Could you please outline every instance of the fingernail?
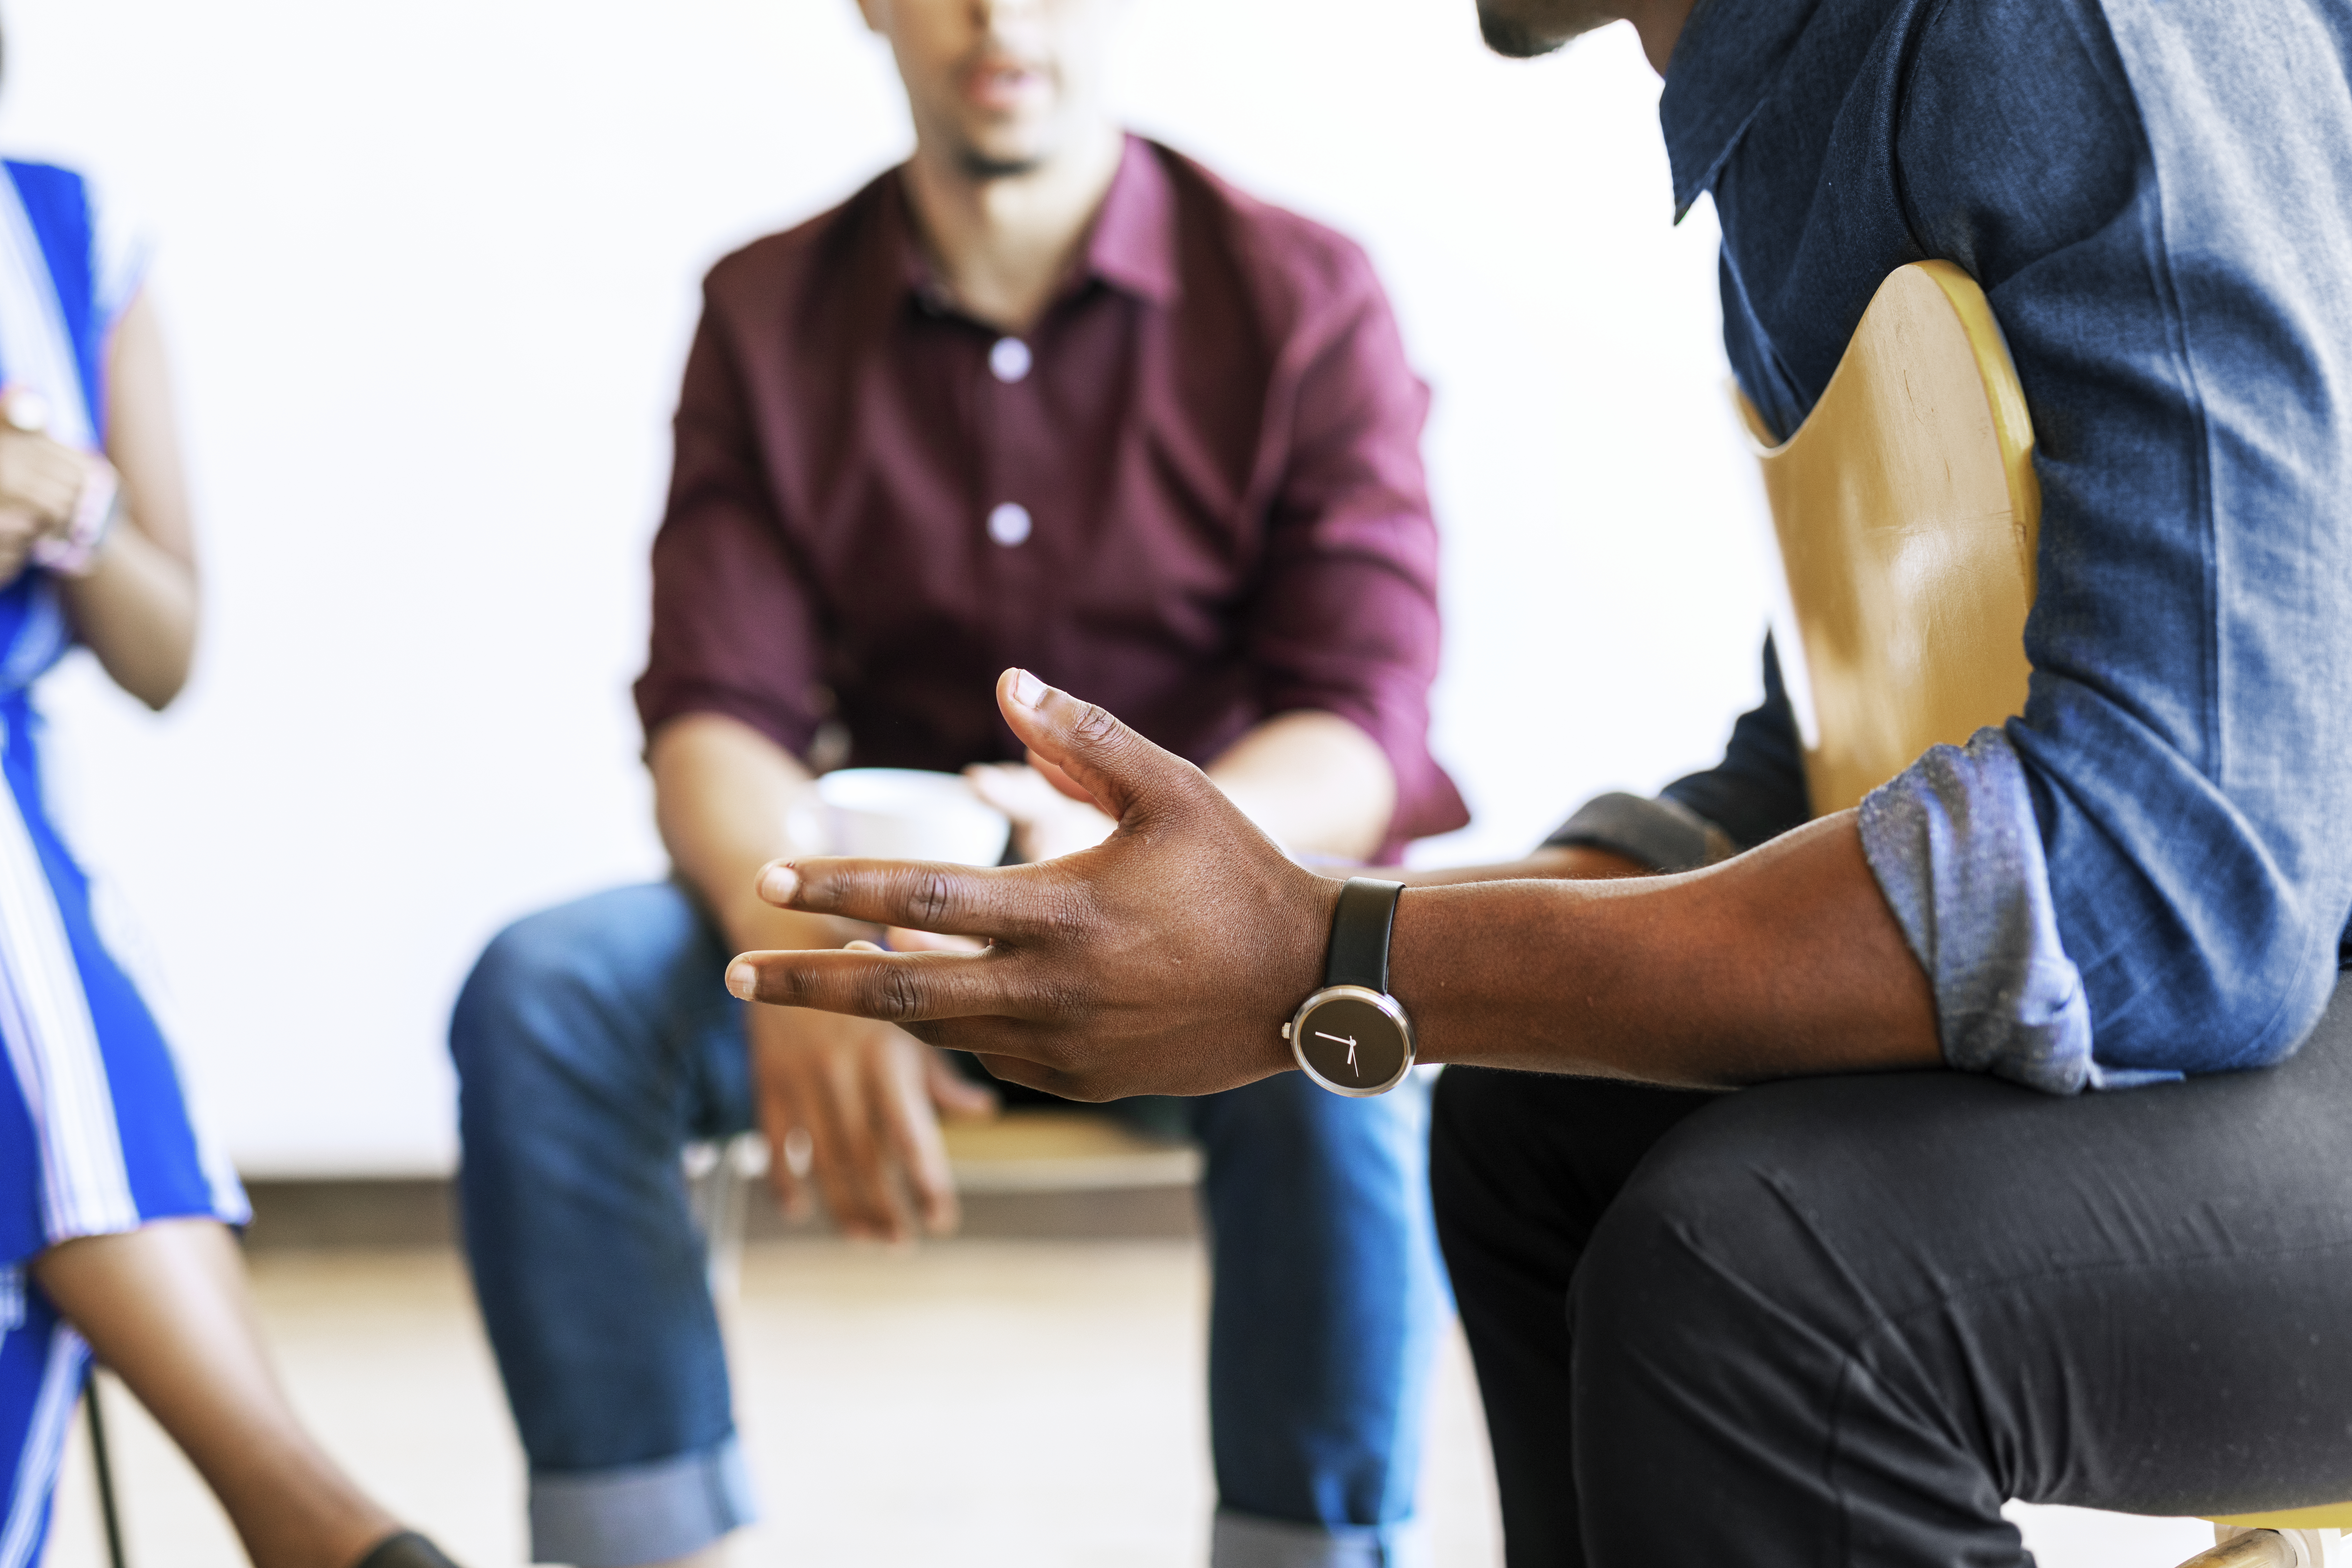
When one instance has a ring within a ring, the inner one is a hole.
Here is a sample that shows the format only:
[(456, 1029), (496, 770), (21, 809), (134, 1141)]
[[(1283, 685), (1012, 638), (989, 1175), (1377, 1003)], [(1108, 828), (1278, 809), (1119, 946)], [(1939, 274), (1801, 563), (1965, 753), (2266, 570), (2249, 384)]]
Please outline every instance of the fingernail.
[(799, 879), (795, 868), (784, 864), (769, 866), (761, 873), (756, 890), (764, 900), (780, 906), (787, 903), (795, 896)]
[(730, 966), (726, 975), (726, 985), (730, 992), (739, 999), (753, 1000), (757, 978), (755, 970), (749, 963), (739, 963)]
[(1026, 669), (1018, 669), (1015, 673), (1013, 692), (1015, 701), (1025, 708), (1035, 709), (1041, 706), (1047, 690), (1045, 684)]

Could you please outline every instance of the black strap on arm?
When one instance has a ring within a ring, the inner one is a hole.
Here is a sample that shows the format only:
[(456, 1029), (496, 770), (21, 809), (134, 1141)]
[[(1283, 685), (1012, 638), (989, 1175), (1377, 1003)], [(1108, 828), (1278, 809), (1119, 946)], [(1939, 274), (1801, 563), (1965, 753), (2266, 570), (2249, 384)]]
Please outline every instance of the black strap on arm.
[(1325, 985), (1355, 985), (1387, 994), (1389, 953), (1395, 908), (1405, 885), (1397, 882), (1361, 877), (1349, 879), (1343, 886), (1334, 914), (1325, 980)]

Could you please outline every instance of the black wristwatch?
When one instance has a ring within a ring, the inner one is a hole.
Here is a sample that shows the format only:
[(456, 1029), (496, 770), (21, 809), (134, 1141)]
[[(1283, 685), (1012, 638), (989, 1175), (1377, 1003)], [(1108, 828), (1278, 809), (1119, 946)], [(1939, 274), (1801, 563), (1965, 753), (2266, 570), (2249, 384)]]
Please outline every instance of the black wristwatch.
[(1320, 1087), (1346, 1097), (1365, 1097), (1384, 1093), (1403, 1080), (1414, 1065), (1413, 1032), (1407, 1013), (1388, 992), (1388, 957), (1395, 910), (1403, 884), (1368, 878), (1354, 878), (1344, 883), (1333, 919), (1324, 986), (1307, 998), (1283, 1030), (1299, 1067)]

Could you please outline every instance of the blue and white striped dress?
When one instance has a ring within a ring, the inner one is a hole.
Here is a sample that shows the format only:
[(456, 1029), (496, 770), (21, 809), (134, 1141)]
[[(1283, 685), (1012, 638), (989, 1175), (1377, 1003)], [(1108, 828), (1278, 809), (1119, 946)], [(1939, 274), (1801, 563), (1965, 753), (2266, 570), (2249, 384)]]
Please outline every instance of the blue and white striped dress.
[[(89, 1352), (77, 1333), (58, 1320), (26, 1268), (46, 1247), (80, 1237), (127, 1231), (161, 1217), (207, 1215), (239, 1224), (247, 1215), (236, 1181), (194, 1130), (169, 1046), (130, 977), (109, 951), (92, 917), (89, 882), (52, 825), (43, 796), (31, 684), (67, 651), (71, 636), (54, 582), (34, 568), (0, 592), (0, 1568), (27, 1568), (42, 1550), (59, 1457), (86, 1372)], [(103, 434), (103, 353), (111, 327), (140, 282), (137, 256), (113, 242), (82, 178), (62, 168), (7, 162), (0, 184), (0, 383), (38, 390), (50, 406), (50, 434), (69, 444), (97, 448)]]

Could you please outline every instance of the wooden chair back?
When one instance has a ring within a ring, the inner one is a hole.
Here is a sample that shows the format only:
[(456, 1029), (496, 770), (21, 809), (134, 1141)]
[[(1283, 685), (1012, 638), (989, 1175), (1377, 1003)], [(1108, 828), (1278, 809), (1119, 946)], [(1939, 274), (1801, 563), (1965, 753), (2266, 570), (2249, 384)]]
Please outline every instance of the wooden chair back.
[(1981, 289), (1956, 265), (1935, 260), (1900, 268), (1881, 284), (1821, 400), (1793, 436), (1775, 444), (1744, 397), (1739, 407), (1760, 458), (1786, 584), (1775, 638), (1797, 716), (1815, 815), (1848, 808), (1937, 742), (1958, 743), (2022, 710), (2029, 675), (2021, 633), (2034, 591), (2040, 496), (2032, 465), (2033, 433), (2012, 363)]

